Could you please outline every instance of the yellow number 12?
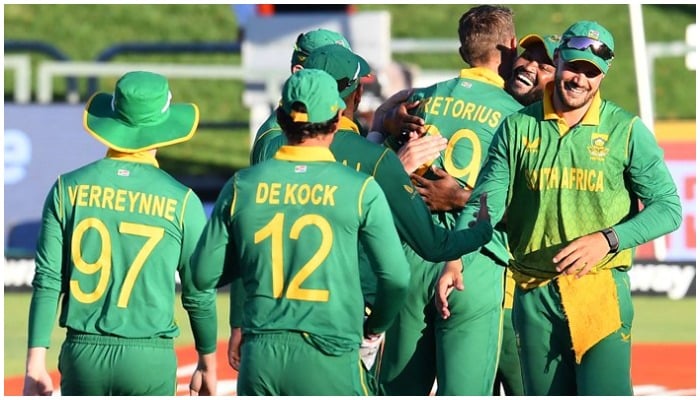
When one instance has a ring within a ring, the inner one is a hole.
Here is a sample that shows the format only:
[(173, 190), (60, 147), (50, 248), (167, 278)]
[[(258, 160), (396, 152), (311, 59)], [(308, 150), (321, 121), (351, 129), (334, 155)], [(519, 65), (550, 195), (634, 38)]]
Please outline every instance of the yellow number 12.
[[(330, 291), (323, 289), (305, 289), (300, 287), (304, 281), (319, 267), (329, 254), (333, 243), (333, 233), (329, 222), (322, 216), (315, 214), (306, 214), (297, 219), (292, 226), (289, 235), (289, 239), (298, 240), (302, 230), (312, 225), (321, 231), (321, 242), (319, 247), (313, 255), (292, 278), (286, 291), (285, 297), (289, 299), (324, 302), (328, 301)], [(272, 292), (274, 298), (281, 298), (284, 290), (284, 256), (283, 245), (284, 213), (276, 213), (269, 223), (255, 233), (254, 243), (257, 244), (270, 237), (271, 241), (272, 263)]]

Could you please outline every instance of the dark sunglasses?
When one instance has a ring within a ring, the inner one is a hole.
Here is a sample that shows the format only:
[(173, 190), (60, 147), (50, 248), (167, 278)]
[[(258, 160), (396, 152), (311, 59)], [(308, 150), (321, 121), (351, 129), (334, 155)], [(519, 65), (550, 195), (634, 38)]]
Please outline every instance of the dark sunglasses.
[(563, 40), (562, 45), (565, 48), (583, 50), (590, 48), (592, 53), (606, 61), (611, 61), (614, 57), (614, 53), (604, 42), (586, 37), (571, 37)]
[(357, 80), (358, 79), (352, 79), (345, 77), (344, 78), (337, 80), (338, 90), (340, 92), (353, 85)]

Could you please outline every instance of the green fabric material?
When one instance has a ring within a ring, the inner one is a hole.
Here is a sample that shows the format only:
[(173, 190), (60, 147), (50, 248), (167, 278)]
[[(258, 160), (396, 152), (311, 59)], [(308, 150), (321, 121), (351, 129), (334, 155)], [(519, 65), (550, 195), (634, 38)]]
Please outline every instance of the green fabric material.
[[(245, 294), (242, 323), (243, 333), (261, 333), (286, 330), (296, 330), (326, 338), (329, 353), (350, 345), (359, 346), (362, 336), (364, 308), (358, 265), (358, 239), (367, 252), (377, 279), (377, 291), (372, 314), (366, 322), (370, 332), (385, 331), (405, 298), (410, 273), (393, 224), (386, 199), (374, 179), (337, 163), (327, 149), (283, 146), (273, 159), (237, 172), (222, 189), (193, 258), (196, 273), (195, 280), (201, 288), (210, 288), (227, 283), (237, 275), (242, 277)], [(304, 193), (312, 193), (305, 201)]]
[[(469, 216), (478, 209), (478, 198), (483, 193), (488, 193), (490, 216), (498, 221), (507, 210), (507, 234), (514, 259), (511, 264), (512, 268), (528, 276), (547, 279), (557, 275), (552, 259), (559, 250), (578, 237), (613, 226), (620, 240), (620, 251), (605, 258), (598, 268), (631, 267), (633, 247), (672, 231), (679, 226), (681, 215), (680, 201), (677, 190), (659, 147), (652, 134), (639, 119), (610, 101), (603, 100), (591, 113), (599, 117), (598, 123), (581, 123), (562, 135), (555, 119), (544, 120), (543, 106), (553, 94), (549, 89), (544, 103), (536, 103), (507, 118), (497, 133), (471, 198), (457, 225), (466, 226)], [(637, 199), (645, 206), (639, 211)]]
[(513, 316), (513, 324), (517, 336), (522, 368), (525, 396), (632, 396), (631, 367), (631, 334), (634, 315), (629, 276), (625, 271), (613, 270), (622, 323), (620, 329), (605, 338), (585, 353), (581, 364), (576, 365), (567, 320), (561, 306), (561, 298), (556, 279), (546, 285), (526, 292), (516, 287), (514, 299)]
[(59, 177), (47, 196), (44, 208), (36, 258), (36, 271), (32, 284), (34, 288), (29, 318), (28, 347), (49, 347), (53, 324), (45, 322), (56, 320), (59, 294), (63, 294), (60, 311), (59, 325), (83, 333), (112, 335), (129, 338), (177, 337), (180, 329), (179, 322), (174, 320), (175, 289), (175, 275), (179, 274), (182, 285), (182, 302), (189, 315), (198, 351), (212, 353), (216, 347), (216, 323), (215, 290), (199, 291), (193, 286), (189, 258), (206, 220), (201, 201), (193, 192), (165, 172), (150, 164), (111, 158), (105, 158)]
[(502, 387), (503, 393), (507, 396), (524, 396), (524, 390), (519, 356), (517, 346), (517, 340), (514, 329), (512, 319), (512, 308), (507, 308), (503, 310), (502, 339), (497, 372), (494, 387), (493, 396), (500, 396)]
[[(286, 81), (282, 89), (282, 98), (280, 106), (295, 122), (319, 123), (329, 121), (347, 106), (338, 93), (336, 81), (325, 71), (314, 69), (305, 69), (292, 74)], [(306, 108), (306, 113), (295, 111), (291, 107), (297, 102), (304, 104)]]
[(367, 61), (347, 48), (340, 45), (328, 45), (314, 50), (308, 58), (304, 65), (308, 69), (317, 69), (325, 71), (331, 75), (339, 84), (338, 88), (341, 97), (345, 98), (359, 86), (361, 78), (369, 75), (371, 70)]
[(60, 383), (61, 395), (68, 396), (172, 396), (176, 393), (177, 377), (177, 360), (172, 340), (155, 339), (149, 340), (120, 338), (103, 336), (80, 335), (76, 337), (68, 337), (61, 348), (58, 366), (61, 377)]
[(125, 74), (117, 81), (114, 93), (98, 93), (89, 100), (85, 109), (83, 119), (85, 129), (100, 142), (113, 149), (124, 152), (137, 152), (187, 141), (194, 135), (199, 121), (199, 110), (195, 104), (187, 103), (171, 103), (172, 96), (167, 79), (163, 75), (142, 71), (136, 71)]
[(304, 65), (307, 58), (314, 50), (320, 47), (333, 44), (341, 45), (349, 49), (351, 48), (346, 38), (340, 33), (326, 29), (320, 28), (299, 35), (295, 44), (291, 61), (291, 65)]
[(365, 396), (373, 394), (370, 390), (359, 361), (359, 352), (357, 348), (332, 356), (326, 354), (307, 340), (302, 332), (281, 332), (275, 333), (245, 335), (241, 351), (241, 366), (238, 377), (237, 394), (241, 396)]
[(597, 67), (602, 73), (607, 74), (613, 59), (604, 59), (594, 54), (590, 48), (583, 50), (569, 48), (564, 45), (567, 39), (575, 37), (583, 37), (599, 41), (606, 45), (612, 51), (614, 51), (614, 40), (612, 35), (605, 27), (594, 21), (578, 21), (569, 27), (562, 35), (561, 43), (559, 47), (560, 55), (565, 61), (569, 62), (579, 60), (588, 61)]

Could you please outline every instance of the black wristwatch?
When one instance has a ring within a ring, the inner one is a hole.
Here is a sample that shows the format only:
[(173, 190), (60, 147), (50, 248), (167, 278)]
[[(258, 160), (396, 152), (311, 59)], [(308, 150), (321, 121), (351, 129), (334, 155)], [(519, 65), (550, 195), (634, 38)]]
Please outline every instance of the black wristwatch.
[(613, 229), (611, 228), (606, 228), (601, 231), (604, 235), (608, 243), (610, 248), (609, 253), (614, 253), (618, 251), (619, 247), (619, 240), (617, 235)]

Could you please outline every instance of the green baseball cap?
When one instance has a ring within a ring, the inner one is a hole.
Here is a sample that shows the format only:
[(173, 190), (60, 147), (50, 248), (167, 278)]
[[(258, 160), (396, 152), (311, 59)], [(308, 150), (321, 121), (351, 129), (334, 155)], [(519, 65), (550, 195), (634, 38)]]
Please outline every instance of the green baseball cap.
[[(324, 71), (316, 69), (303, 69), (291, 75), (283, 86), (280, 106), (291, 118), (295, 122), (319, 123), (329, 121), (342, 109), (346, 109), (346, 104), (339, 95), (335, 79)], [(297, 102), (304, 104), (307, 110), (306, 114), (292, 109), (292, 105)]]
[(366, 60), (354, 53), (349, 49), (340, 45), (333, 44), (316, 49), (311, 53), (305, 63), (304, 67), (323, 70), (332, 76), (338, 83), (337, 87), (341, 97), (344, 98), (355, 90), (358, 86), (361, 78), (369, 75), (371, 71), (370, 67)]
[(300, 34), (295, 43), (294, 50), (291, 61), (291, 65), (293, 66), (298, 64), (303, 66), (308, 56), (316, 49), (327, 45), (336, 44), (350, 49), (350, 45), (346, 38), (341, 34), (337, 32), (321, 28), (319, 29)]
[(580, 21), (575, 23), (566, 30), (562, 36), (559, 47), (559, 53), (563, 60), (568, 62), (580, 60), (589, 62), (596, 66), (602, 73), (606, 74), (611, 64), (614, 57), (614, 42), (612, 34), (600, 24), (594, 21)]
[(127, 153), (134, 153), (183, 142), (192, 138), (199, 123), (199, 111), (197, 105), (190, 103), (171, 104), (172, 96), (167, 79), (163, 76), (155, 73), (143, 71), (133, 71), (125, 74), (117, 81), (114, 93), (97, 93), (87, 102), (83, 115), (83, 125), (89, 134), (110, 148)]
[(554, 52), (559, 45), (560, 37), (557, 35), (546, 35), (530, 34), (523, 37), (519, 42), (519, 46), (523, 48), (527, 48), (532, 45), (538, 43), (543, 44), (547, 54), (550, 60), (553, 64)]

